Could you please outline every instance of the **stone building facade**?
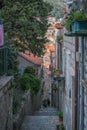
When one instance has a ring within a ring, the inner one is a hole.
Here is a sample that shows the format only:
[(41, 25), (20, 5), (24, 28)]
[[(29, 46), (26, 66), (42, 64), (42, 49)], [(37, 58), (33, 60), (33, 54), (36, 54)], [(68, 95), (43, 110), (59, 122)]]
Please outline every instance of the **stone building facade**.
[(79, 81), (78, 88), (78, 129), (81, 130), (81, 129), (86, 130), (87, 128), (87, 38), (85, 37), (80, 37), (79, 40), (79, 56), (80, 54), (79, 63), (79, 69), (78, 74), (79, 72), (78, 77)]
[(84, 41), (85, 39), (84, 52), (84, 81), (85, 85), (83, 85), (84, 89), (84, 130), (86, 130), (87, 128), (87, 37), (85, 37)]
[(67, 130), (73, 130), (73, 125), (74, 119), (73, 114), (74, 116), (74, 106), (73, 108), (74, 104), (74, 85), (75, 69), (75, 38), (68, 37), (64, 36), (63, 48), (62, 49), (63, 53), (62, 58), (63, 56), (63, 74), (65, 78), (65, 87), (63, 93), (63, 102), (64, 100), (63, 105), (64, 121), (65, 126)]
[(26, 51), (25, 53), (19, 53), (18, 59), (19, 65), (20, 74), (21, 73), (23, 73), (24, 69), (29, 66), (33, 66), (35, 69), (39, 77), (40, 76), (41, 77), (42, 63), (42, 58), (35, 56), (33, 54)]
[[(65, 77), (65, 88), (63, 98), (65, 99), (64, 102), (65, 102), (64, 105), (64, 123), (67, 130), (71, 129), (72, 130), (86, 130), (87, 128), (87, 39), (84, 33), (83, 35), (79, 34), (77, 37), (74, 33), (73, 37), (70, 35), (69, 37), (65, 36), (64, 35), (64, 40), (63, 53), (62, 51), (63, 57), (63, 70)], [(84, 9), (85, 13), (86, 11), (86, 7), (85, 2), (87, 1), (83, 0), (79, 0), (81, 1), (76, 0), (75, 2), (77, 2), (77, 9), (79, 8)], [(74, 3), (75, 5), (74, 1), (72, 4)], [(68, 116), (67, 114), (68, 112)]]

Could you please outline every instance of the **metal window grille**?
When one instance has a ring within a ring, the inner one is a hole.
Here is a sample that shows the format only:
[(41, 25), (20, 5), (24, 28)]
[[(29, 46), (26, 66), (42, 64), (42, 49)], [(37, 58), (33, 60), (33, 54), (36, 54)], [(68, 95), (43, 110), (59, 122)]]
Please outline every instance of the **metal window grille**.
[(5, 46), (1, 47), (0, 48), (0, 76), (1, 76), (7, 73), (8, 67), (8, 48)]

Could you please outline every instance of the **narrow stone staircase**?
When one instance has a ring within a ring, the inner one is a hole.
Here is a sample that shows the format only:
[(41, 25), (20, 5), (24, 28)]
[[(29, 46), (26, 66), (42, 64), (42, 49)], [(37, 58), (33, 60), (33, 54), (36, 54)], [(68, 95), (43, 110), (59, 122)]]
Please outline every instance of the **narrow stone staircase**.
[(26, 115), (28, 116), (26, 116), (22, 125), (22, 126), (21, 130), (57, 130), (57, 125), (59, 124), (58, 117), (58, 113), (56, 109), (51, 107), (47, 107), (49, 108), (41, 108), (38, 112), (37, 110), (34, 116)]

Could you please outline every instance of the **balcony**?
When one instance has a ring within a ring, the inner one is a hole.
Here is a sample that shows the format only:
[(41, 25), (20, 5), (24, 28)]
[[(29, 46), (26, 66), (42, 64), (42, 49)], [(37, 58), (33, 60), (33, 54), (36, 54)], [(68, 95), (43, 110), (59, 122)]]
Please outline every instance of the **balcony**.
[(87, 36), (87, 20), (76, 20), (78, 21), (73, 21), (71, 25), (71, 29), (70, 32), (64, 34), (67, 36)]
[(56, 76), (55, 74), (53, 79), (57, 81), (65, 81), (65, 79), (64, 75), (61, 74), (60, 76)]

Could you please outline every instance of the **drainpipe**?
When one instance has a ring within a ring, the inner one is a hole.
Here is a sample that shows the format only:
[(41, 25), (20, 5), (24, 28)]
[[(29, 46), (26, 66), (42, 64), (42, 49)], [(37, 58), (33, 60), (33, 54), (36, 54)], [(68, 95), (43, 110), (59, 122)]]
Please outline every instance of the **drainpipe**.
[(74, 130), (77, 130), (77, 116), (78, 104), (77, 106), (78, 102), (78, 67), (79, 63), (78, 65), (77, 54), (79, 45), (79, 41), (78, 37), (75, 37), (75, 86), (74, 91), (75, 95), (74, 104), (75, 102), (74, 109)]
[[(81, 85), (82, 89), (82, 98), (81, 107), (82, 105), (81, 114), (81, 128), (82, 126), (81, 130), (84, 130), (84, 87), (82, 86)], [(82, 71), (82, 77), (80, 78), (84, 79), (84, 38), (83, 36), (81, 40), (83, 41), (81, 41), (82, 47), (81, 45), (82, 49), (81, 47), (82, 60), (82, 69), (81, 67)]]

